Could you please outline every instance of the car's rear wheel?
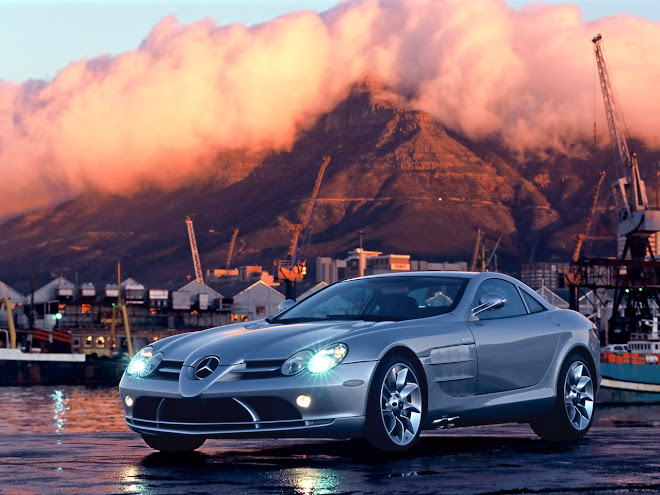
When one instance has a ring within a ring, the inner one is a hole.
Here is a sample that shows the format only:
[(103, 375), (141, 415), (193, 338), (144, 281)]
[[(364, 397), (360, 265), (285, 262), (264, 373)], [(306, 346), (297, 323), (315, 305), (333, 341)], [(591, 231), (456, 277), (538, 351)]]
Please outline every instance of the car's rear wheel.
[(198, 437), (191, 437), (183, 435), (142, 435), (142, 437), (147, 444), (152, 448), (161, 452), (174, 453), (182, 453), (191, 452), (202, 446), (206, 439)]
[(379, 449), (392, 452), (404, 451), (412, 447), (417, 441), (421, 432), (423, 410), (424, 406), (422, 385), (419, 373), (411, 362), (406, 357), (394, 355), (382, 361), (375, 372), (367, 403), (366, 432), (366, 439), (374, 446)]
[(587, 433), (593, 422), (595, 388), (593, 379), (594, 373), (583, 357), (578, 355), (571, 355), (562, 366), (557, 385), (557, 399), (552, 409), (544, 418), (532, 423), (532, 427), (536, 434), (548, 441), (571, 441), (580, 439)]

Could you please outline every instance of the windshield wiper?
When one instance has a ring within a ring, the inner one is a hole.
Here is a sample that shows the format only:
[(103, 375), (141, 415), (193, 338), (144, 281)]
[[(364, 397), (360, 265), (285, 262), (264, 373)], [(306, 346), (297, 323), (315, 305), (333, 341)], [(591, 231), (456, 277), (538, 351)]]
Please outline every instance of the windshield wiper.
[(270, 321), (270, 323), (290, 324), (299, 323), (309, 322), (322, 321), (326, 320), (326, 318), (312, 317), (298, 317), (296, 318), (275, 318)]
[(330, 320), (362, 321), (382, 322), (383, 321), (401, 321), (405, 319), (403, 318), (383, 315), (327, 315), (325, 319)]
[(267, 320), (269, 323), (282, 324), (291, 324), (324, 321), (367, 321), (372, 322), (395, 321), (402, 321), (406, 319), (404, 318), (384, 315), (341, 315), (338, 314), (334, 315), (328, 315), (324, 317), (308, 317), (286, 318), (274, 318)]

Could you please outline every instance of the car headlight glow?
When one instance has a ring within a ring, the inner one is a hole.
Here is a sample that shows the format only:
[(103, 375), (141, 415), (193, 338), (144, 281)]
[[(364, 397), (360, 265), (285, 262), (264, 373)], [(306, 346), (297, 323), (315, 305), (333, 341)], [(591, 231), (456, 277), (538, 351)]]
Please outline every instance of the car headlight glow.
[(334, 367), (342, 361), (348, 352), (348, 347), (342, 343), (337, 343), (325, 347), (315, 353), (310, 350), (299, 351), (284, 362), (281, 369), (282, 373), (287, 376), (294, 375), (306, 368), (312, 373), (321, 373), (329, 370)]
[(163, 353), (153, 353), (153, 347), (147, 346), (135, 355), (129, 364), (126, 371), (128, 375), (143, 377), (147, 376), (155, 370), (163, 359)]
[(308, 370), (313, 373), (321, 373), (329, 370), (341, 362), (346, 356), (348, 349), (346, 345), (341, 343), (333, 344), (322, 349), (313, 355), (307, 364)]

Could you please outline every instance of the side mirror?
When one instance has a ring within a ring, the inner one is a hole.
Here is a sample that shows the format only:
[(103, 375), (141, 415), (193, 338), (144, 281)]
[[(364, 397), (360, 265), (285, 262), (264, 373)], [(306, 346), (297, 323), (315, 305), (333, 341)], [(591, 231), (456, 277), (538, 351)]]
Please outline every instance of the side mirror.
[(491, 293), (487, 293), (482, 296), (479, 301), (479, 305), (471, 309), (471, 315), (475, 317), (479, 314), (485, 311), (492, 310), (496, 310), (501, 308), (507, 303), (507, 299), (499, 294)]
[(292, 299), (287, 299), (283, 301), (277, 306), (277, 312), (280, 313), (289, 309), (295, 305), (296, 301)]

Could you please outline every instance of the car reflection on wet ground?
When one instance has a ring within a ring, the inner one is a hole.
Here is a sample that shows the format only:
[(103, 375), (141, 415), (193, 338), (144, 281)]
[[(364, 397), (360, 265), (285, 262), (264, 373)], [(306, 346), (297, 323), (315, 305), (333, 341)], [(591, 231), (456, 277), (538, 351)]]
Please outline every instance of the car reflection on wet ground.
[(3, 448), (0, 457), (0, 493), (150, 493), (340, 494), (403, 493), (408, 494), (467, 493), (628, 493), (660, 491), (660, 406), (601, 408), (594, 427), (582, 441), (570, 445), (551, 444), (539, 440), (527, 425), (509, 425), (436, 431), (425, 434), (418, 449), (408, 454), (397, 456), (378, 454), (360, 442), (322, 440), (209, 440), (199, 451), (189, 455), (166, 455), (150, 450), (137, 435), (127, 432), (54, 433), (33, 435), (25, 433), (0, 435)]

